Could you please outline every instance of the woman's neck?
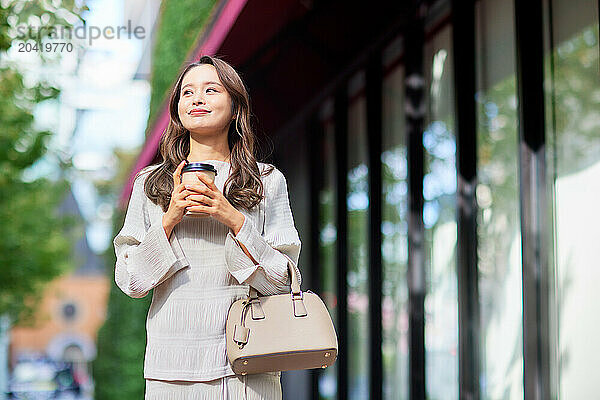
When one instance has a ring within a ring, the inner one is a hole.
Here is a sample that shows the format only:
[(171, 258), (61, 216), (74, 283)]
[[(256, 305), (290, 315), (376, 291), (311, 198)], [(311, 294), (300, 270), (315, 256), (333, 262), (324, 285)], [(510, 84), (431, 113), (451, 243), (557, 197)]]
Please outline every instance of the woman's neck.
[(227, 143), (223, 145), (213, 145), (195, 142), (193, 139), (190, 142), (190, 151), (186, 159), (190, 162), (195, 162), (207, 160), (212, 160), (225, 161), (229, 162), (230, 156), (230, 152)]

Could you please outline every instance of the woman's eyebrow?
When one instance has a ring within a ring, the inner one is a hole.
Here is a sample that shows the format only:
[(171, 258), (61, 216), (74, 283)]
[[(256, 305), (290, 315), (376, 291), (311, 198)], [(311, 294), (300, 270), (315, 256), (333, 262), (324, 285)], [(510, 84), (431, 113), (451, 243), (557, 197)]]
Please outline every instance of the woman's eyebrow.
[[(208, 81), (204, 83), (206, 84), (204, 85), (211, 84), (215, 84), (221, 86), (223, 86), (218, 82), (212, 81)], [(183, 89), (188, 86), (194, 86), (194, 84), (192, 83), (187, 83), (186, 85), (182, 86), (181, 90), (182, 89)]]

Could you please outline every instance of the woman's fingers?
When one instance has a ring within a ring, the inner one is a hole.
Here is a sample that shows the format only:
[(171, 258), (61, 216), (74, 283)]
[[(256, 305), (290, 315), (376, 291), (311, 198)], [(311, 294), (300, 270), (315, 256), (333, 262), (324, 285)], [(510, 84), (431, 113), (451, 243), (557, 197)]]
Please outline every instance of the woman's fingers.
[(187, 197), (191, 195), (202, 195), (208, 198), (210, 198), (210, 196), (206, 193), (201, 193), (197, 191), (194, 191), (186, 189), (184, 185), (181, 185), (181, 189), (176, 190), (174, 193), (173, 198), (177, 200), (185, 199)]
[(208, 197), (204, 195), (199, 195), (195, 194), (197, 195), (191, 195), (187, 196), (187, 200), (190, 200), (196, 203), (205, 203), (210, 202), (211, 199)]
[(184, 192), (186, 195), (192, 192), (186, 190), (186, 188), (185, 184), (182, 183), (174, 187), (173, 196), (177, 198), (181, 197)]
[(211, 214), (211, 208), (208, 206), (196, 203), (185, 208), (189, 211), (196, 212), (201, 212), (209, 214)]
[(214, 180), (212, 181), (202, 173), (198, 173), (196, 174), (199, 180), (203, 183), (210, 189), (214, 190), (218, 190), (214, 182)]
[(186, 206), (190, 204), (196, 204), (201, 203), (206, 204), (212, 200), (210, 197), (203, 195), (186, 191), (182, 191), (175, 196), (175, 202), (180, 206)]
[(185, 164), (185, 160), (183, 160), (177, 167), (173, 175), (174, 188), (177, 188), (181, 183), (181, 171)]
[(184, 185), (186, 189), (193, 192), (197, 194), (198, 193), (204, 194), (210, 197), (213, 190), (210, 188), (204, 185), (198, 184), (186, 184)]
[(173, 206), (182, 217), (186, 210), (191, 210), (199, 211), (199, 208), (204, 207), (204, 210), (211, 210), (215, 205), (215, 201), (218, 201), (219, 191), (215, 184), (202, 174), (197, 174), (200, 181), (194, 184), (189, 183), (185, 184), (181, 180), (182, 170), (186, 163), (184, 159), (177, 167), (173, 175), (174, 188), (171, 197)]

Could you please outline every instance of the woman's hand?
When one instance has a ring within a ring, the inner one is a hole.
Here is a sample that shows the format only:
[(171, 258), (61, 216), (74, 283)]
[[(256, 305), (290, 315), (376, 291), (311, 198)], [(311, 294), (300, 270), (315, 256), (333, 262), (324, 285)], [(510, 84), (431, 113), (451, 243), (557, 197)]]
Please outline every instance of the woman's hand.
[(192, 205), (188, 206), (188, 210), (194, 212), (202, 212), (207, 214), (229, 227), (230, 227), (236, 235), (242, 227), (245, 217), (242, 213), (235, 209), (215, 184), (211, 181), (202, 173), (197, 173), (198, 179), (207, 186), (203, 186), (198, 184), (184, 184), (186, 190), (192, 192), (187, 199), (192, 201)]
[(181, 173), (182, 169), (185, 164), (185, 159), (178, 166), (173, 175), (174, 188), (172, 192), (169, 207), (166, 213), (163, 215), (162, 222), (167, 238), (169, 238), (172, 231), (177, 223), (181, 221), (186, 212), (186, 208), (194, 203), (190, 200), (185, 198), (189, 195), (193, 193), (185, 189), (185, 185), (181, 181)]

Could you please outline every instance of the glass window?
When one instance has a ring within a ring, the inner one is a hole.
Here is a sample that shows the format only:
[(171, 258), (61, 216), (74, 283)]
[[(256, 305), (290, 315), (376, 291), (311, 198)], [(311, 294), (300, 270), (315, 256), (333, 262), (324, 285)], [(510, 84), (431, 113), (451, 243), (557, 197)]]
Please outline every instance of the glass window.
[(364, 93), (349, 101), (348, 134), (347, 196), (348, 219), (347, 223), (348, 235), (347, 273), (348, 295), (347, 299), (348, 307), (348, 338), (349, 382), (349, 395), (350, 399), (362, 400), (368, 398), (369, 384), (369, 360), (368, 309), (369, 305), (368, 290), (368, 216), (367, 211), (369, 206), (366, 128), (366, 104)]
[(429, 399), (440, 399), (449, 400), (458, 398), (458, 322), (456, 260), (456, 242), (457, 236), (456, 215), (456, 170), (455, 163), (456, 143), (453, 131), (454, 125), (454, 106), (451, 31), (450, 26), (446, 26), (425, 45), (425, 77), (427, 82), (428, 116), (423, 138), (425, 153), (425, 173), (423, 185), (424, 205), (423, 217), (425, 226), (425, 251), (428, 284), (425, 301), (426, 391)]
[(383, 83), (383, 134), (382, 175), (383, 182), (382, 223), (382, 247), (383, 279), (382, 283), (383, 369), (383, 388), (384, 398), (397, 400), (408, 399), (408, 294), (406, 273), (408, 252), (407, 235), (407, 161), (405, 134), (404, 97), (404, 68), (401, 64), (387, 74)]
[(478, 85), (476, 97), (477, 115), (477, 152), (478, 184), (476, 192), (478, 208), (478, 261), (481, 325), (481, 395), (482, 399), (523, 398), (522, 302), (521, 255), (518, 150), (519, 142), (515, 69), (515, 57), (514, 12), (513, 3), (499, 0), (484, 0), (477, 3), (476, 15), (477, 33), (477, 66)]
[(600, 194), (600, 86), (598, 1), (588, 0), (552, 0), (550, 4), (551, 18), (545, 31), (553, 33), (550, 37), (551, 49), (547, 56), (546, 88), (548, 153), (547, 157), (553, 195), (556, 305), (555, 324), (558, 328), (558, 361), (554, 367), (559, 380), (559, 397), (567, 399), (584, 399), (597, 397), (597, 382), (594, 378), (600, 349), (598, 334), (600, 326), (600, 313), (595, 312), (600, 301), (600, 292), (597, 288), (600, 277), (598, 265), (598, 239), (600, 235), (600, 213), (598, 209)]
[[(324, 131), (321, 154), (323, 158), (323, 185), (319, 193), (319, 240), (320, 274), (321, 296), (330, 313), (339, 337), (339, 327), (337, 317), (337, 291), (336, 287), (337, 275), (337, 265), (336, 246), (337, 236), (336, 213), (337, 208), (336, 199), (336, 160), (333, 116), (329, 115), (326, 120), (322, 122)], [(337, 398), (337, 362), (320, 373), (318, 386), (320, 399), (332, 400)]]

